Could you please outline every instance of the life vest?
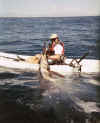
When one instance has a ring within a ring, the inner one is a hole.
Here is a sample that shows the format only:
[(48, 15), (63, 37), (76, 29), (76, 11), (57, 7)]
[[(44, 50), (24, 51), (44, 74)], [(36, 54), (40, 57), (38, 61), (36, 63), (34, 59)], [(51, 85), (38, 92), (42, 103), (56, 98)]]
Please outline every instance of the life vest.
[[(54, 48), (56, 45), (56, 43), (54, 41), (51, 45), (51, 46), (50, 50), (54, 52)], [(60, 41), (59, 44), (63, 47), (62, 54), (63, 56), (64, 54), (64, 43)]]
[(49, 43), (47, 53), (46, 51), (47, 55), (54, 55), (54, 49), (55, 43), (53, 42), (54, 43)]

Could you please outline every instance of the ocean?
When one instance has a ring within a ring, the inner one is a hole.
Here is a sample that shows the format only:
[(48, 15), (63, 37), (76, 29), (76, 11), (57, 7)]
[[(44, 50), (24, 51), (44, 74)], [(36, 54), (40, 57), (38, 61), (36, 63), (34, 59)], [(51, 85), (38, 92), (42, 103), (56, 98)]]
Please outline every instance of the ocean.
[[(43, 123), (41, 122), (48, 123), (46, 122), (53, 123), (94, 123), (95, 119), (99, 123), (100, 119), (99, 117), (100, 113), (100, 93), (99, 95), (100, 87), (100, 79), (99, 75), (93, 74), (74, 74), (66, 76), (66, 79), (59, 79), (59, 83), (54, 84), (50, 82), (45, 82), (51, 87), (43, 89), (41, 87), (41, 83), (45, 81), (45, 80), (39, 78), (38, 73), (34, 72), (23, 72), (13, 71), (5, 69), (0, 69), (0, 122), (5, 123), (18, 123), (16, 122), (23, 123)], [(49, 38), (51, 34), (55, 33), (58, 34), (60, 40), (64, 42), (65, 54), (68, 58), (78, 58), (85, 54), (83, 53), (90, 52), (86, 59), (100, 59), (99, 54), (99, 50), (100, 46), (99, 42), (100, 26), (100, 16), (93, 16), (87, 17), (51, 17), (17, 18), (0, 18), (0, 52), (14, 53), (28, 55), (34, 55), (42, 52), (43, 45), (45, 41), (47, 44), (50, 42)]]

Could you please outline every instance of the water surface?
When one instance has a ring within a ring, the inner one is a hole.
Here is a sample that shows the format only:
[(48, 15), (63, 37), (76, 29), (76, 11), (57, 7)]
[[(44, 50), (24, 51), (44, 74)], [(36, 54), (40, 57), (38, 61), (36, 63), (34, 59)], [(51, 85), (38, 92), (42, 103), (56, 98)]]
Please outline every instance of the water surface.
[[(44, 122), (45, 123), (49, 122), (56, 123), (69, 123), (73, 122), (78, 123), (85, 123), (89, 121), (92, 123), (94, 123), (96, 119), (99, 123), (100, 119), (100, 93), (99, 95), (100, 87), (100, 76), (94, 73), (92, 74), (78, 74), (80, 73), (70, 74), (68, 73), (65, 78), (61, 78), (57, 77), (58, 79), (55, 83), (47, 81), (40, 77), (38, 73), (34, 72), (26, 72), (16, 71), (5, 69), (0, 68), (0, 122), (5, 123), (19, 123), (17, 122), (23, 123), (27, 123), (25, 122), (31, 123), (35, 122), (36, 123), (40, 123)], [(0, 52), (7, 52), (28, 55), (33, 55), (41, 52), (44, 40), (48, 43), (49, 36), (53, 33), (57, 33), (62, 41), (64, 41), (65, 46), (65, 54), (69, 57), (80, 57), (85, 53), (89, 51), (89, 56), (88, 54), (87, 59), (99, 59), (97, 51), (97, 46), (98, 38), (100, 31), (99, 27), (100, 27), (99, 21), (100, 17), (65, 17), (61, 18), (0, 18)]]

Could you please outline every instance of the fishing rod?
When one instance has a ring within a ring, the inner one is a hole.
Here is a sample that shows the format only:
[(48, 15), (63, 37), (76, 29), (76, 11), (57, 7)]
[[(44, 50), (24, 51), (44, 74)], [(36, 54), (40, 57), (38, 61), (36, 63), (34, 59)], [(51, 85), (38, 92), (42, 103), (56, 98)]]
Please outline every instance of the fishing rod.
[[(72, 60), (69, 64), (69, 66), (74, 67), (72, 68), (78, 67), (78, 71), (81, 72), (81, 65), (79, 64), (89, 53), (90, 52), (86, 52), (82, 57), (81, 56), (79, 60), (75, 59), (77, 58), (72, 59)], [(74, 60), (77, 64), (78, 65), (73, 64)]]
[(71, 59), (73, 60), (69, 63), (71, 64), (74, 60), (79, 64), (89, 53), (90, 52), (86, 52), (82, 57), (81, 56), (79, 60), (75, 59), (77, 58)]
[[(79, 63), (90, 53), (88, 52), (87, 52), (81, 57), (80, 58), (78, 61), (77, 58), (71, 59), (73, 60), (69, 63), (63, 63), (63, 65), (68, 65), (74, 68), (77, 66), (73, 63), (74, 61), (81, 67), (81, 65)], [(80, 69), (81, 69), (82, 68), (80, 68)]]

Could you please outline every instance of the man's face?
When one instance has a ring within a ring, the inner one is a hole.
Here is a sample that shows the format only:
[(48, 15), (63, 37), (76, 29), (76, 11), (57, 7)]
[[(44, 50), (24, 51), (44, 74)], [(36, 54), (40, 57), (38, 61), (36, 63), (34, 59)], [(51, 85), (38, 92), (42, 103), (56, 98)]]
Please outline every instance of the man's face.
[(57, 43), (59, 42), (59, 39), (57, 38), (53, 39), (50, 41)]
[(59, 42), (58, 38), (56, 38), (55, 41), (57, 44)]

